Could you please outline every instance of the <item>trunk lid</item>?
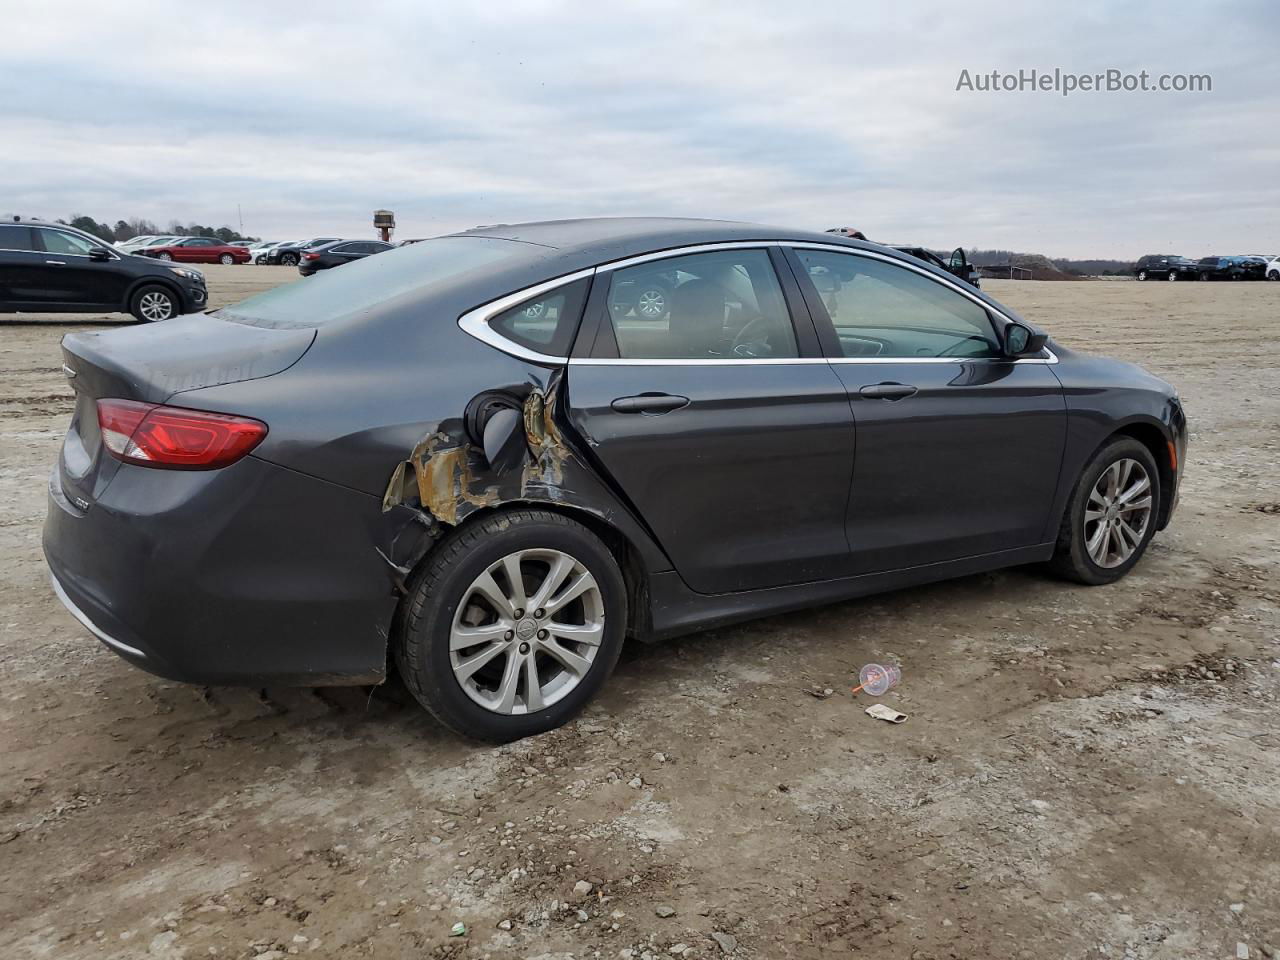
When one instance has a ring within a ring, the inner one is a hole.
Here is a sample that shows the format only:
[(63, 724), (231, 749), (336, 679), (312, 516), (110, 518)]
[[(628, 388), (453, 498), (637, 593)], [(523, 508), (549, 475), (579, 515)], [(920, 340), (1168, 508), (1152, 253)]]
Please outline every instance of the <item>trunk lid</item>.
[(121, 464), (102, 445), (95, 401), (102, 398), (117, 398), (162, 404), (178, 392), (272, 376), (292, 366), (307, 352), (317, 335), (314, 329), (279, 329), (250, 326), (202, 314), (198, 314), (117, 330), (68, 334), (62, 340), (63, 370), (76, 394), (75, 406), (58, 465), (64, 496), (82, 511), (89, 510)]

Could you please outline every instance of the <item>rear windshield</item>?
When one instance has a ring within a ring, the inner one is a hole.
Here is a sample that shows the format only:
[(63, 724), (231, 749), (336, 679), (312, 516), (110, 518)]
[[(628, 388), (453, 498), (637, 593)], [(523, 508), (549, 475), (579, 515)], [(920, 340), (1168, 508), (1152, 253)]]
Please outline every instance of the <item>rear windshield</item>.
[(443, 237), (388, 251), (278, 287), (214, 312), (216, 317), (268, 327), (317, 327), (340, 320), (410, 292), (427, 293), (461, 275), (516, 256), (528, 247), (516, 242), (488, 237)]

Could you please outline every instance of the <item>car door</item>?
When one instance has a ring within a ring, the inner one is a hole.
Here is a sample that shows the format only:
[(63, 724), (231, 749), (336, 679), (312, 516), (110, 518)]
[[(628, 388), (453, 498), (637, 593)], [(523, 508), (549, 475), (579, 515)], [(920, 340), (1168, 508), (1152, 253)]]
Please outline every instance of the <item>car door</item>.
[[(741, 246), (640, 258), (598, 273), (567, 378), (570, 421), (585, 440), (590, 455), (649, 526), (685, 583), (696, 592), (712, 594), (832, 578), (844, 572), (849, 555), (842, 525), (853, 461), (853, 422), (843, 385), (820, 355), (816, 337), (792, 277), (778, 274), (779, 256), (761, 245)], [(634, 290), (653, 287), (659, 277), (670, 283), (664, 308), (656, 313), (634, 297)]]
[(789, 252), (821, 339), (844, 386), (854, 415), (857, 447), (846, 521), (853, 573), (880, 572), (1033, 546), (1052, 536), (1049, 510), (1057, 487), (1067, 424), (1064, 396), (1047, 350), (1043, 358), (1012, 360), (1001, 356), (997, 331), (987, 305), (960, 285), (895, 259), (867, 251), (840, 251), (797, 245)]
[(90, 251), (97, 247), (107, 249), (105, 245), (82, 235), (51, 227), (36, 227), (34, 233), (36, 246), (44, 253), (36, 269), (36, 290), (49, 309), (65, 308), (74, 310), (97, 309), (117, 311), (121, 309), (128, 280), (121, 269), (121, 258), (109, 249), (107, 260), (90, 259)]
[(31, 228), (23, 224), (0, 224), (0, 312), (11, 312), (23, 309), (31, 309), (34, 294), (37, 289), (39, 268), (43, 260), (43, 254), (36, 250)]
[(183, 241), (175, 251), (175, 260), (182, 262), (195, 263), (211, 263), (216, 262), (217, 256), (216, 246), (217, 242), (208, 238), (194, 237)]

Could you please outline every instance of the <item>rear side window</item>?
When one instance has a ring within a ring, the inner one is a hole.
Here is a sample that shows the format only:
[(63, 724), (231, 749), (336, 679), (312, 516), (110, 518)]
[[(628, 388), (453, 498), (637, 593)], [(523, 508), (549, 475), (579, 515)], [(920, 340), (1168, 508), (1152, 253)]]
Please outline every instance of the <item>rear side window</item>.
[(607, 303), (621, 359), (709, 359), (794, 358), (799, 356), (793, 326), (767, 252), (755, 248), (702, 253), (646, 262), (612, 272)]
[(273, 289), (218, 311), (217, 315), (242, 322), (273, 327), (315, 327), (331, 323), (382, 304), (410, 292), (429, 293), (434, 287), (442, 286), (463, 275), (527, 253), (530, 246), (512, 241), (483, 237), (445, 237), (426, 241), (349, 263), (340, 270), (321, 271), (315, 276)]
[(797, 248), (796, 252), (825, 305), (845, 357), (995, 357), (1000, 355), (989, 316), (983, 307), (950, 287), (905, 267), (863, 256)]
[(590, 281), (585, 278), (549, 292), (496, 315), (489, 320), (489, 325), (503, 337), (536, 352), (558, 357), (567, 356), (578, 325)]
[(34, 251), (35, 247), (32, 240), (31, 228), (25, 226), (9, 224), (0, 224), (0, 250), (21, 251)]

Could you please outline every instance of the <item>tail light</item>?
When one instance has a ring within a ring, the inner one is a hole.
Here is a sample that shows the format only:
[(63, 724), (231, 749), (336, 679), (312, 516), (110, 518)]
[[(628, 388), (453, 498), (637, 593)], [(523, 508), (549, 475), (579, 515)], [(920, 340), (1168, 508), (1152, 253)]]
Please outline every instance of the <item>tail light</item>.
[(98, 420), (104, 444), (111, 454), (124, 462), (166, 469), (213, 469), (226, 466), (242, 458), (266, 436), (268, 429), (265, 423), (251, 418), (117, 399), (102, 399), (97, 401)]
[(305, 253), (302, 255), (304, 260), (316, 260), (320, 258), (320, 254), (314, 253)]

